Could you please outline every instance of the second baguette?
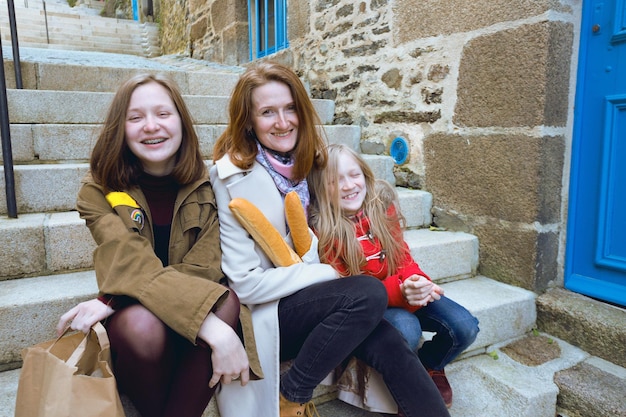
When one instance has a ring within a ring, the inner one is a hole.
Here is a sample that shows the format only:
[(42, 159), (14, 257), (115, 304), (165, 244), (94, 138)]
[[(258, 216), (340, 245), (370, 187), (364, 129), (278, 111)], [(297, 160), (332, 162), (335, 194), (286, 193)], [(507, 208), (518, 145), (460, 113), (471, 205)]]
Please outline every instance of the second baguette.
[(312, 239), (310, 235), (306, 215), (301, 200), (296, 191), (291, 191), (285, 195), (285, 213), (287, 222), (289, 226), (295, 250), (297, 254), (301, 257), (307, 253), (311, 247)]

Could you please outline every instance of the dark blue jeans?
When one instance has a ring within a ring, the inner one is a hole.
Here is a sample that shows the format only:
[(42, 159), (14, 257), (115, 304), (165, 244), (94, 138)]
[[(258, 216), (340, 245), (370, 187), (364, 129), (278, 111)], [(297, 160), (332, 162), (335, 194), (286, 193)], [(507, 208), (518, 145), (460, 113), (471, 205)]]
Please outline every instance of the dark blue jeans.
[(422, 330), (436, 333), (430, 341), (426, 341), (419, 349), (418, 355), (424, 366), (430, 369), (441, 370), (467, 348), (476, 338), (479, 331), (478, 321), (467, 309), (443, 295), (440, 300), (432, 302), (413, 313), (401, 308), (388, 308), (383, 317), (401, 332), (414, 352), (417, 348), (422, 334)]
[(382, 374), (384, 380), (398, 405), (407, 417), (441, 417), (449, 414), (437, 389), (425, 369), (399, 332), (387, 322), (381, 319), (386, 309), (387, 299), (385, 288), (379, 280), (366, 276), (355, 276), (313, 285), (282, 299), (279, 304), (280, 346), (280, 361), (294, 360), (292, 368), (281, 378), (280, 391), (288, 400), (302, 403), (310, 400), (314, 389), (331, 371), (351, 356), (359, 358)]

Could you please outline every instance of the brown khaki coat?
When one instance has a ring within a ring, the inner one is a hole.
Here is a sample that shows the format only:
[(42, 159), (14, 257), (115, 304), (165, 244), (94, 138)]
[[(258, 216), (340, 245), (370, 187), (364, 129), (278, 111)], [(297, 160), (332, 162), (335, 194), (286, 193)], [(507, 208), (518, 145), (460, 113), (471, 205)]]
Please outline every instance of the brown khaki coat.
[[(225, 282), (221, 267), (221, 253), (219, 237), (219, 226), (215, 198), (208, 177), (182, 187), (177, 195), (171, 228), (169, 251), (169, 266), (164, 267), (154, 251), (151, 215), (144, 195), (138, 186), (125, 191), (139, 204), (139, 209), (125, 205), (118, 205), (113, 209), (106, 199), (102, 188), (88, 175), (83, 179), (77, 200), (77, 209), (89, 228), (97, 246), (93, 254), (96, 276), (100, 292), (104, 294), (125, 295), (136, 299), (171, 328), (194, 344), (201, 324), (214, 307), (218, 306), (229, 290), (220, 281)], [(244, 342), (250, 363), (251, 380), (263, 377), (256, 349), (250, 311), (242, 304), (240, 318), (242, 325)]]

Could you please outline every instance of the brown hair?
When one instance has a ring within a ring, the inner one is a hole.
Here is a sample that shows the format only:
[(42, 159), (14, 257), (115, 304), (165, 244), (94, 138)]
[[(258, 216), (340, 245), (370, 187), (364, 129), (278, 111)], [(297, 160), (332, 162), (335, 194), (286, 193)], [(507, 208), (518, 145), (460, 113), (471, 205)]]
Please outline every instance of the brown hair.
[(285, 84), (290, 90), (295, 105), (298, 118), (298, 138), (294, 151), (294, 162), (293, 179), (299, 180), (305, 179), (313, 167), (323, 168), (326, 163), (325, 141), (320, 134), (321, 122), (311, 100), (308, 96), (305, 88), (295, 72), (286, 66), (277, 63), (263, 62), (247, 69), (238, 81), (232, 93), (229, 105), (229, 123), (225, 131), (218, 139), (214, 147), (213, 158), (217, 160), (228, 154), (235, 165), (242, 169), (248, 169), (253, 165), (257, 152), (256, 138), (252, 129), (253, 90), (273, 81)]
[[(319, 237), (320, 261), (334, 265), (339, 263), (344, 265), (350, 275), (360, 274), (366, 262), (361, 245), (355, 237), (355, 226), (352, 219), (343, 213), (339, 203), (338, 169), (341, 155), (347, 154), (353, 157), (363, 173), (366, 187), (366, 194), (362, 207), (365, 216), (369, 217), (372, 234), (379, 239), (381, 246), (387, 252), (388, 275), (394, 274), (405, 253), (401, 230), (405, 220), (400, 211), (398, 197), (396, 191), (387, 181), (376, 179), (373, 172), (361, 155), (345, 145), (331, 144), (328, 148), (328, 166), (323, 170), (315, 170), (309, 178), (309, 183), (314, 199), (310, 220), (311, 226)], [(390, 204), (395, 206), (395, 215), (388, 215)]]
[(157, 83), (167, 90), (180, 116), (182, 127), (182, 140), (176, 156), (176, 164), (171, 174), (181, 184), (187, 184), (199, 179), (205, 175), (207, 169), (200, 152), (197, 134), (194, 129), (194, 123), (187, 107), (177, 86), (174, 81), (164, 76), (156, 74), (140, 74), (132, 77), (122, 84), (117, 91), (110, 106), (101, 131), (91, 154), (90, 163), (91, 173), (95, 181), (108, 191), (119, 191), (127, 189), (136, 184), (139, 176), (143, 171), (141, 163), (137, 157), (133, 154), (126, 143), (125, 136), (125, 125), (129, 103), (132, 95), (137, 87), (150, 83)]

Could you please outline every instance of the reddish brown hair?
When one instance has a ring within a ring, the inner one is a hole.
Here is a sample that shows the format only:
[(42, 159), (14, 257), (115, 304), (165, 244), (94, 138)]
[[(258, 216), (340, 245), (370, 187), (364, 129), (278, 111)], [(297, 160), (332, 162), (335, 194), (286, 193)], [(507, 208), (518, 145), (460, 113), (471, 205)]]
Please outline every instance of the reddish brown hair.
[(176, 157), (176, 164), (171, 174), (181, 184), (187, 184), (201, 178), (205, 175), (207, 169), (200, 152), (197, 134), (194, 129), (194, 124), (188, 109), (176, 84), (170, 79), (162, 75), (150, 74), (141, 74), (132, 77), (121, 85), (117, 91), (110, 106), (100, 134), (92, 151), (90, 162), (91, 173), (95, 181), (109, 191), (121, 191), (129, 188), (137, 183), (137, 179), (143, 171), (140, 161), (130, 150), (125, 139), (125, 125), (129, 103), (132, 95), (137, 87), (150, 83), (157, 83), (167, 90), (180, 116), (182, 127), (182, 141)]
[(313, 168), (323, 168), (326, 163), (325, 142), (318, 130), (318, 125), (321, 130), (321, 121), (304, 86), (295, 72), (286, 66), (277, 63), (263, 62), (248, 69), (239, 79), (232, 93), (229, 105), (229, 123), (225, 131), (218, 139), (214, 147), (213, 158), (217, 160), (228, 154), (235, 165), (242, 169), (248, 169), (253, 165), (257, 152), (256, 140), (252, 127), (253, 91), (269, 82), (274, 81), (285, 84), (290, 90), (296, 109), (299, 121), (298, 128), (298, 138), (294, 151), (294, 180), (303, 180)]

